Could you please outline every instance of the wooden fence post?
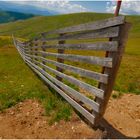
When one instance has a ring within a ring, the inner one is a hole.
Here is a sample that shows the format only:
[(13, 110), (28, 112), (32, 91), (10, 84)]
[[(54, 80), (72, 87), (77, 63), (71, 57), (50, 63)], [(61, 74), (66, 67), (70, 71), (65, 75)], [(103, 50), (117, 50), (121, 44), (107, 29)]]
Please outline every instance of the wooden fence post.
[[(58, 54), (64, 54), (64, 51), (66, 50), (62, 49), (58, 49)], [(62, 73), (63, 73), (64, 70), (61, 68), (60, 67), (56, 67), (56, 70)], [(57, 62), (62, 63), (64, 63), (64, 59), (60, 58), (57, 58)], [(65, 40), (61, 40), (57, 43), (60, 44), (65, 44)], [(62, 78), (58, 76), (55, 77), (60, 81), (62, 81)], [(62, 33), (64, 34), (60, 34), (60, 37), (64, 36), (66, 34)]]
[[(46, 43), (45, 38), (46, 37), (42, 34), (41, 33), (43, 41), (42, 42), (42, 46), (41, 47), (43, 52), (46, 52), (46, 48), (44, 47)], [(45, 58), (46, 57), (42, 52), (42, 57)], [(45, 65), (46, 65), (46, 62), (44, 61), (41, 62)], [(46, 70), (45, 67), (41, 68), (45, 71)]]
[(132, 24), (126, 23), (122, 25), (120, 25), (120, 32), (118, 37), (116, 38), (112, 38), (112, 41), (117, 41), (118, 43), (118, 51), (116, 52), (110, 52), (108, 53), (108, 57), (113, 58), (113, 66), (114, 67), (110, 68), (105, 67), (104, 70), (104, 74), (108, 74), (109, 76), (108, 83), (107, 85), (103, 83), (99, 83), (99, 88), (103, 90), (104, 90), (104, 100), (102, 100), (96, 97), (96, 102), (100, 104), (100, 112), (97, 118), (96, 123), (95, 125), (99, 123), (100, 119), (101, 119), (105, 112), (105, 110), (107, 107), (108, 101), (111, 95), (117, 74), (121, 62), (122, 56), (124, 52), (126, 42), (128, 37), (128, 33), (130, 29), (131, 25)]
[[(34, 49), (36, 52), (33, 54), (36, 56), (39, 54), (37, 53), (38, 49), (37, 47), (38, 45), (38, 41), (37, 43), (38, 39), (35, 39), (35, 43), (34, 44), (33, 42), (34, 46), (32, 46), (36, 48)], [(36, 57), (35, 60), (38, 61), (38, 59)], [(37, 64), (35, 61), (36, 66)]]
[[(32, 44), (33, 46), (32, 42), (28, 42), (28, 45), (30, 50), (29, 54), (32, 55), (33, 55), (33, 51), (32, 53), (33, 49), (32, 46), (33, 48)], [(31, 57), (31, 62), (33, 62), (33, 57)]]

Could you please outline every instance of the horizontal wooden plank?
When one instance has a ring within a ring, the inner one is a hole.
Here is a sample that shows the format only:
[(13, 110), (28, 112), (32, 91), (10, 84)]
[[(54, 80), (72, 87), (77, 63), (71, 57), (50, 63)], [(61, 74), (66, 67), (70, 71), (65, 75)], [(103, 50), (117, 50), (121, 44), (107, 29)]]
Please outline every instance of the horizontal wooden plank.
[(109, 27), (112, 26), (114, 26), (122, 24), (125, 22), (125, 17), (123, 16), (117, 16), (119, 17), (115, 17), (102, 20), (93, 22), (86, 23), (74, 26), (72, 26), (56, 30), (42, 33), (44, 35), (52, 34), (57, 33), (61, 34), (62, 33), (67, 33), (72, 32), (83, 31), (92, 30), (96, 30)]
[(24, 54), (28, 54), (30, 52), (31, 54), (32, 52), (33, 54), (32, 49), (30, 49), (26, 50), (26, 49), (19, 46), (17, 46)]
[(92, 31), (73, 34), (67, 34), (62, 36), (49, 38), (44, 39), (40, 39), (40, 41), (46, 41), (61, 40), (67, 40), (71, 39), (69, 40), (76, 39), (89, 39), (100, 38), (104, 38), (117, 37), (119, 32), (119, 26), (115, 27), (111, 27), (99, 30)]
[(26, 44), (22, 43), (17, 42), (16, 44), (21, 47), (25, 47), (25, 45)]
[(50, 81), (42, 74), (33, 67), (30, 62), (29, 63), (27, 59), (27, 64), (39, 75), (42, 79), (54, 89), (67, 101), (76, 109), (86, 118), (93, 124), (94, 124), (94, 122), (95, 116), (94, 116), (80, 105), (70, 97), (66, 94), (54, 84)]
[(118, 42), (116, 41), (112, 41), (108, 42), (98, 42), (90, 44), (89, 43), (75, 44), (58, 44), (52, 45), (36, 46), (31, 47), (34, 48), (38, 48), (51, 49), (49, 48), (56, 49), (60, 49), (75, 50), (88, 50), (103, 51), (117, 51), (118, 46)]
[(18, 39), (14, 39), (15, 42), (18, 43), (23, 44), (25, 42), (22, 42), (22, 41)]
[(73, 66), (61, 63), (48, 59), (38, 56), (32, 55), (26, 55), (29, 56), (32, 58), (36, 58), (40, 60), (44, 60), (43, 61), (48, 63), (51, 64), (52, 64), (63, 69), (68, 70), (81, 75), (81, 76), (85, 76), (85, 77), (93, 79), (101, 82), (107, 84), (108, 80), (108, 75), (99, 73), (93, 71), (87, 70)]
[(37, 66), (30, 61), (33, 67), (34, 67), (41, 73), (54, 83), (62, 89), (66, 91), (64, 92), (66, 92), (77, 100), (79, 101), (79, 100), (88, 105), (91, 107), (92, 107), (93, 110), (97, 112), (99, 112), (99, 104), (98, 104), (93, 100), (92, 100), (80, 93), (68, 86), (58, 80), (52, 76), (48, 74), (48, 73), (38, 66)]
[(26, 41), (22, 41), (18, 39), (14, 39), (16, 43), (16, 45), (21, 46), (25, 48), (28, 46), (30, 46), (31, 43), (32, 45), (32, 40), (34, 40), (34, 39)]
[(54, 53), (39, 51), (26, 51), (29, 52), (36, 53), (38, 54), (46, 56), (44, 57), (48, 56), (52, 56), (58, 58), (65, 59), (73, 61), (77, 61), (82, 62), (89, 63), (102, 66), (109, 67), (111, 68), (112, 66), (112, 58), (103, 58), (92, 56), (84, 56), (80, 55), (66, 54), (62, 54)]
[(39, 37), (34, 37), (36, 38), (23, 42), (27, 44), (33, 41), (35, 41), (42, 38), (43, 35), (43, 39), (45, 35), (50, 34), (59, 33), (59, 34), (63, 33), (74, 32), (81, 31), (96, 30), (105, 28), (118, 25), (123, 24), (125, 21), (125, 17), (123, 16), (119, 16), (117, 17), (109, 18), (107, 19), (93, 22), (81, 24), (79, 25), (68, 27), (65, 28), (52, 31), (41, 33), (42, 35), (41, 37), (39, 33)]
[(77, 79), (71, 76), (69, 76), (56, 70), (49, 67), (43, 64), (42, 63), (35, 60), (32, 60), (33, 62), (40, 65), (44, 68), (48, 70), (58, 76), (65, 79), (74, 84), (84, 89), (93, 94), (93, 95), (98, 97), (102, 99), (104, 98), (104, 91), (97, 88), (88, 84)]
[(33, 50), (30, 48), (25, 48), (21, 46), (19, 46), (20, 48), (21, 49), (25, 52), (29, 50)]
[(26, 47), (26, 42), (24, 41), (22, 41), (18, 39), (14, 39), (14, 40), (16, 44), (16, 45), (24, 47)]

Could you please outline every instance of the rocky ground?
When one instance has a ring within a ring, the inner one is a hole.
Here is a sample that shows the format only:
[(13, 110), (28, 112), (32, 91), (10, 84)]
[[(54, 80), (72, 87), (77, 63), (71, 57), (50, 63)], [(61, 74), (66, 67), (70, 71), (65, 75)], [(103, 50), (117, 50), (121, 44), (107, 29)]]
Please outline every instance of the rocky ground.
[(109, 104), (104, 117), (104, 121), (101, 124), (103, 129), (99, 128), (100, 129), (95, 130), (91, 128), (87, 125), (73, 112), (73, 114), (69, 122), (61, 121), (58, 123), (54, 123), (53, 125), (49, 125), (48, 123), (49, 117), (44, 116), (44, 110), (40, 103), (38, 101), (34, 100), (27, 100), (18, 104), (12, 108), (8, 109), (4, 112), (0, 113), (0, 138), (140, 138), (140, 95), (126, 94), (121, 97), (117, 99), (110, 99)]

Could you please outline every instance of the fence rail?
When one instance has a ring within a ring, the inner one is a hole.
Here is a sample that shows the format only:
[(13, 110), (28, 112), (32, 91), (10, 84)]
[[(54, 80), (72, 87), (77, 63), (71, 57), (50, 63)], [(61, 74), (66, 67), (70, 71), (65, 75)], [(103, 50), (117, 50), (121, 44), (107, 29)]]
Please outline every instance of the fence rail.
[[(119, 16), (117, 17), (103, 20), (79, 25), (56, 30), (43, 33), (40, 34), (40, 36), (28, 41), (23, 42), (13, 37), (14, 43), (18, 51), (23, 59), (40, 77), (60, 94), (64, 98), (76, 109), (93, 125), (97, 125), (102, 117), (104, 113), (110, 96), (112, 91), (116, 76), (121, 60), (128, 34), (128, 31), (130, 27), (130, 24), (125, 22), (125, 16)], [(108, 56), (105, 57), (101, 56), (82, 55), (78, 53), (79, 49), (81, 51), (89, 51), (108, 52)], [(104, 73), (99, 72), (91, 70), (87, 67), (86, 69), (73, 65), (73, 63), (77, 63), (88, 66), (97, 65), (102, 68), (104, 68)], [(98, 82), (98, 86), (92, 85), (78, 78), (79, 75), (85, 78), (89, 78), (93, 80)], [(83, 94), (81, 90), (74, 89), (75, 88), (66, 83), (68, 82), (75, 85), (80, 89), (85, 90)], [(91, 39), (95, 41), (93, 43), (89, 42), (85, 43), (82, 41), (85, 39)], [(76, 43), (67, 43), (66, 40), (75, 40)], [(67, 53), (68, 51), (75, 51), (76, 54)], [(78, 76), (69, 75), (68, 72), (72, 72), (72, 74), (76, 74)], [(109, 41), (104, 39), (105, 38), (113, 38)], [(82, 43), (77, 43), (80, 38)], [(95, 40), (98, 38), (101, 40)], [(58, 52), (52, 52), (55, 50)], [(68, 61), (70, 63), (65, 63)]]

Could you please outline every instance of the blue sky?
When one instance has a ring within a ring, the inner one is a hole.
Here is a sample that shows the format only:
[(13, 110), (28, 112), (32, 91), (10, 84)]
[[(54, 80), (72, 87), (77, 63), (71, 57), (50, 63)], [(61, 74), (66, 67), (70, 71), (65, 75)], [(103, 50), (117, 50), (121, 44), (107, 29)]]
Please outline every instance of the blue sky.
[[(53, 11), (60, 14), (74, 13), (81, 12), (93, 12), (110, 13), (114, 13), (116, 6), (116, 1), (107, 0), (105, 1), (91, 1), (93, 0), (87, 1), (83, 1), (85, 0), (79, 1), (61, 0), (39, 0), (33, 1), (27, 0), (23, 1), (19, 0), (14, 1), (12, 0), (8, 1), (6, 0), (2, 0), (0, 3), (1, 5), (1, 2), (7, 2), (8, 6), (12, 5), (14, 4), (16, 9), (19, 6), (27, 7), (32, 7), (35, 9), (50, 11)], [(135, 1), (129, 0), (123, 0), (120, 12), (122, 14), (130, 14), (140, 15), (140, 0)], [(30, 11), (31, 13), (31, 10)]]

